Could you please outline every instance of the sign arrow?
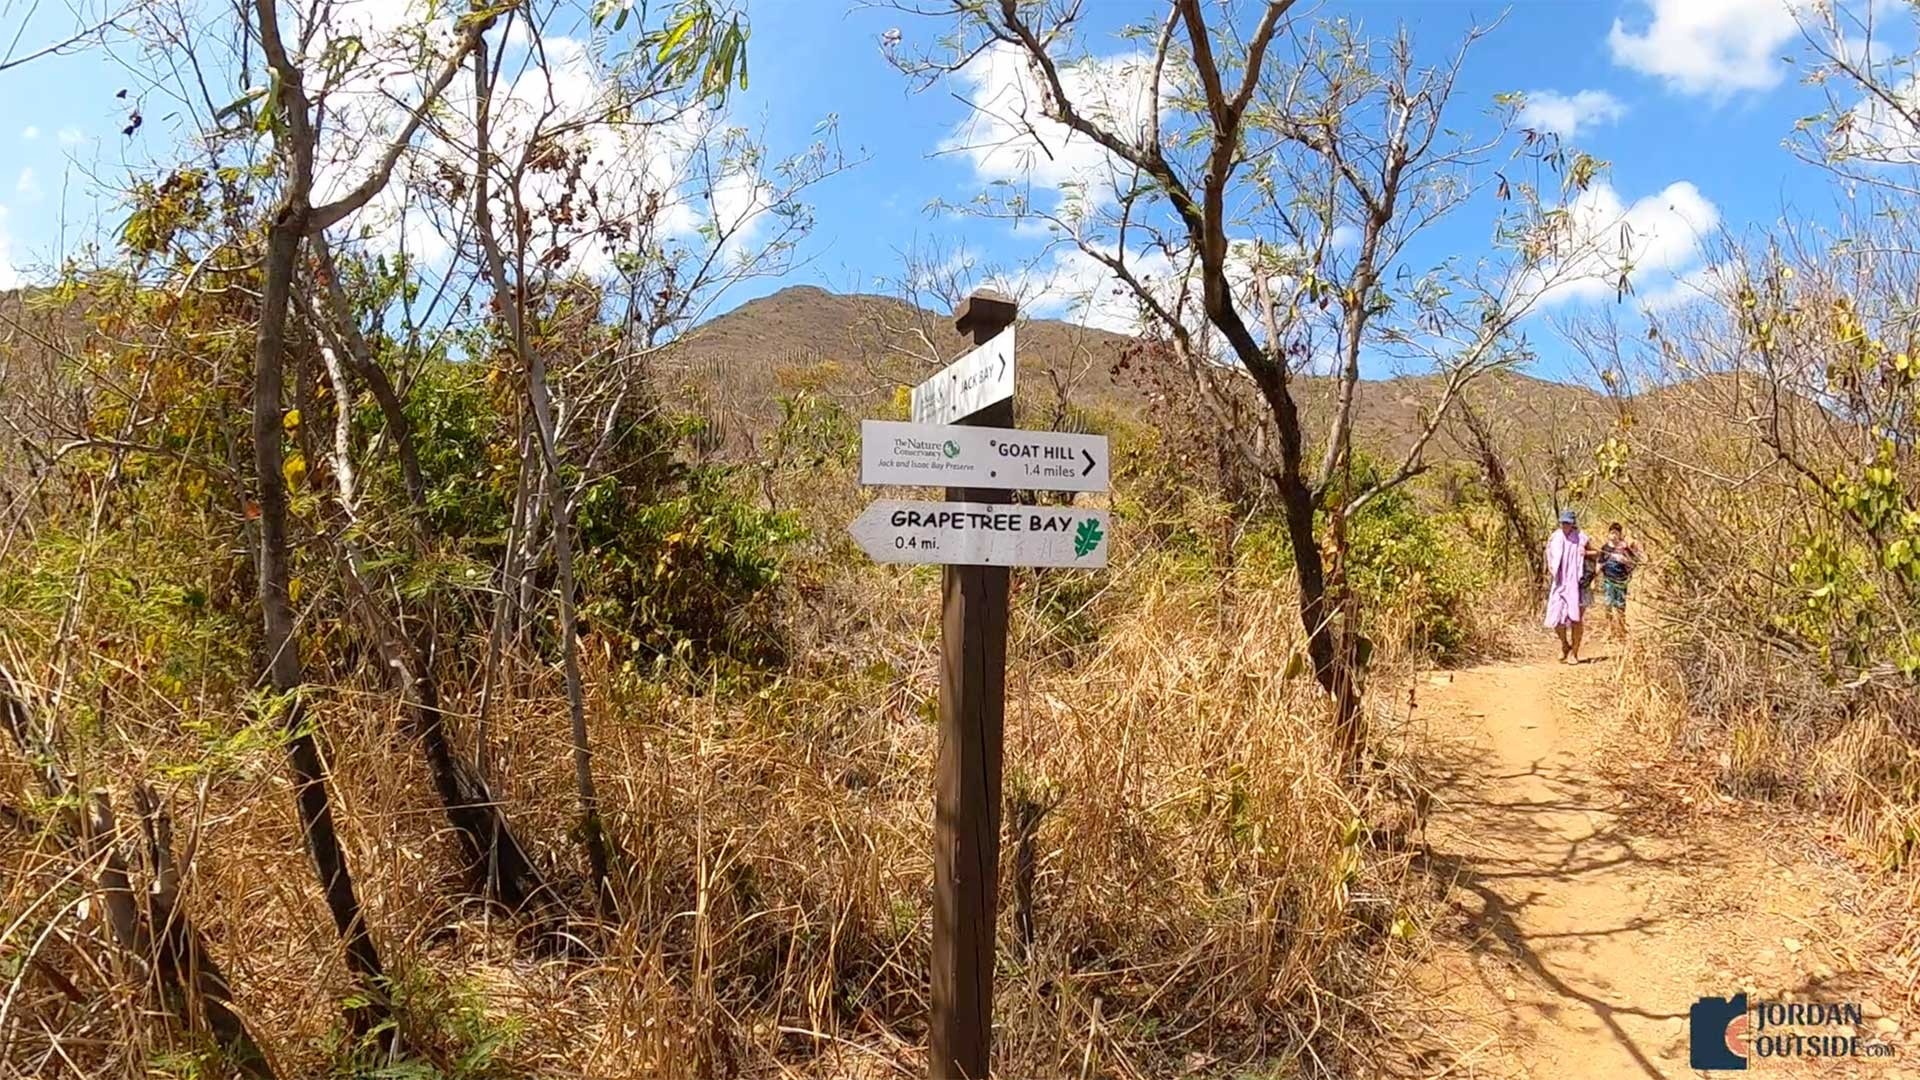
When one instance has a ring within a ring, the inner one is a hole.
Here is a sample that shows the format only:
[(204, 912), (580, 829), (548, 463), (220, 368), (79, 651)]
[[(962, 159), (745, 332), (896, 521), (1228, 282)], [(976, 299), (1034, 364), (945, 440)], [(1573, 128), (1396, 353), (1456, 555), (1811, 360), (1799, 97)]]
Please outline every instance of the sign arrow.
[(987, 427), (938, 425), (869, 420), (862, 423), (862, 483), (869, 485), (910, 485), (1000, 489), (1104, 492), (1109, 489), (1109, 450), (1106, 436)]

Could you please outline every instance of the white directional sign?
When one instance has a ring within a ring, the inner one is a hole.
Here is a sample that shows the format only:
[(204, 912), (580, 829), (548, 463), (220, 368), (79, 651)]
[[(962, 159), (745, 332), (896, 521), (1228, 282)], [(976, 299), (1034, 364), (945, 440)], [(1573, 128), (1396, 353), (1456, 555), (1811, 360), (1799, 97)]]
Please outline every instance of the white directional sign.
[(1101, 510), (998, 504), (878, 500), (850, 525), (850, 534), (875, 561), (891, 563), (1100, 568), (1106, 567), (1110, 525), (1107, 512)]
[(1014, 328), (1009, 326), (983, 345), (977, 347), (913, 390), (911, 400), (911, 415), (915, 422), (929, 424), (950, 424), (989, 405), (1012, 396), (1014, 388)]
[(922, 424), (869, 420), (862, 423), (862, 484), (931, 485), (978, 488), (1100, 492), (1109, 490), (1109, 454), (1106, 436), (999, 428)]

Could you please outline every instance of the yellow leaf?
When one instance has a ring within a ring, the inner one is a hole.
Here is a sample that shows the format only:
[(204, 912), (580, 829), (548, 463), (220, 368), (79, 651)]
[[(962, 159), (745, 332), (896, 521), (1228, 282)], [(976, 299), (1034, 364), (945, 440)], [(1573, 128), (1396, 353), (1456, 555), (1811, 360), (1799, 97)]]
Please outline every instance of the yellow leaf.
[(307, 472), (307, 465), (302, 454), (297, 451), (288, 456), (283, 465), (282, 471), (284, 479), (289, 487), (297, 487)]
[(294, 408), (287, 411), (283, 419), (283, 425), (286, 430), (290, 432), (295, 430), (299, 427), (301, 420), (301, 414), (299, 408)]
[(302, 580), (296, 576), (288, 581), (288, 589), (289, 603), (298, 603), (302, 590)]

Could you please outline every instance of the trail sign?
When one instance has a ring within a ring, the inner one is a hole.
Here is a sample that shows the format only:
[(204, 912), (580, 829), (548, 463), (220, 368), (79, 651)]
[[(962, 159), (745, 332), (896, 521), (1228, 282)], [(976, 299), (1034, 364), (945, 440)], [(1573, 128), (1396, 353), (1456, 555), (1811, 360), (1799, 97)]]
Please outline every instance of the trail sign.
[(1015, 355), (1014, 327), (1009, 326), (912, 390), (911, 415), (915, 422), (927, 424), (951, 424), (996, 402), (1010, 398), (1014, 391)]
[(1107, 511), (1069, 507), (1037, 507), (985, 503), (876, 500), (850, 527), (850, 533), (872, 559), (886, 563), (1083, 568), (1105, 568), (1110, 524)]
[(979, 488), (1101, 492), (1109, 490), (1109, 454), (1106, 436), (988, 427), (938, 425), (869, 420), (862, 423), (862, 484), (927, 485)]

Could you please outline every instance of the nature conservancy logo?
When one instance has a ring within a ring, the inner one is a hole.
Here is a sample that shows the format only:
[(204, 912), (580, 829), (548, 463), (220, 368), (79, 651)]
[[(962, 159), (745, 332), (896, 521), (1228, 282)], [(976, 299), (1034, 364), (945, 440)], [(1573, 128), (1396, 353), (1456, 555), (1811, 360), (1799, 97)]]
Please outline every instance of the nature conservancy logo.
[(1689, 1065), (1698, 1070), (1748, 1070), (1751, 1059), (1788, 1058), (1890, 1058), (1895, 1052), (1890, 1044), (1858, 1034), (1866, 1019), (1859, 1003), (1789, 1002), (1755, 1002), (1750, 1005), (1746, 993), (1725, 997), (1701, 997), (1689, 1010)]
[(951, 459), (958, 457), (961, 451), (959, 444), (950, 439), (945, 441), (942, 450), (946, 458)]

